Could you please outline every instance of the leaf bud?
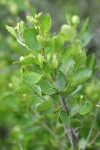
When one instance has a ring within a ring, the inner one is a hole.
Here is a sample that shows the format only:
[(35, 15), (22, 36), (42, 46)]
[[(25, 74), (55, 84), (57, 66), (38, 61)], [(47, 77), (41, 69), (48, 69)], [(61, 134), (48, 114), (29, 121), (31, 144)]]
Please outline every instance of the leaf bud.
[(74, 25), (78, 25), (80, 23), (80, 19), (79, 16), (75, 15), (72, 17), (72, 22)]

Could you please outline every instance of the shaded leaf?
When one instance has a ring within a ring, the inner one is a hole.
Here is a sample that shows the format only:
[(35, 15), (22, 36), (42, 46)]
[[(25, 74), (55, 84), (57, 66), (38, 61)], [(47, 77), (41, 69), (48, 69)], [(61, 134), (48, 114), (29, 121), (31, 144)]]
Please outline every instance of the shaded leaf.
[(71, 114), (70, 112), (71, 117), (75, 116), (77, 113), (79, 109), (79, 105), (78, 104), (74, 104), (71, 109)]
[(36, 110), (39, 112), (48, 112), (53, 109), (53, 104), (52, 100), (46, 100), (44, 101), (40, 102), (42, 103), (37, 103), (36, 106)]
[(56, 93), (56, 91), (51, 84), (47, 79), (43, 79), (38, 83), (42, 90), (45, 94), (51, 95)]
[(91, 69), (91, 70), (95, 70), (94, 69), (96, 65), (96, 59), (93, 53), (91, 56), (90, 54), (87, 58), (86, 63), (87, 67)]
[(70, 119), (66, 112), (62, 111), (60, 111), (60, 117), (62, 121), (65, 125), (69, 125), (70, 123)]

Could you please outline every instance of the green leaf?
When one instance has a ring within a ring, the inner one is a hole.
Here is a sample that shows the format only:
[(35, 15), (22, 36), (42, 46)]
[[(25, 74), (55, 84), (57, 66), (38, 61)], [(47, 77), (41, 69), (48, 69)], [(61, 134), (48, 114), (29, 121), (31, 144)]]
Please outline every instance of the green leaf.
[(41, 79), (39, 83), (38, 83), (42, 90), (45, 94), (51, 95), (56, 93), (56, 91), (53, 87), (53, 85), (51, 85), (51, 83), (46, 79), (42, 79), (42, 81)]
[(72, 108), (71, 109), (71, 114), (70, 112), (71, 117), (75, 116), (77, 113), (79, 109), (79, 105), (78, 104), (74, 104)]
[(42, 97), (41, 89), (40, 86), (37, 85), (33, 83), (29, 83), (35, 94), (40, 95), (38, 96)]
[(67, 24), (63, 25), (61, 29), (61, 33), (63, 33), (64, 37), (66, 40), (66, 41), (70, 41), (74, 39), (76, 35), (76, 30), (74, 29), (75, 28), (69, 25), (65, 25)]
[(53, 104), (52, 100), (46, 100), (44, 101), (40, 102), (42, 103), (37, 103), (36, 106), (36, 110), (39, 112), (43, 112), (41, 113), (46, 112), (51, 112), (51, 111), (53, 108)]
[(28, 28), (24, 30), (23, 33), (23, 37), (25, 41), (25, 43), (28, 49), (33, 50), (39, 50), (39, 44), (36, 37), (38, 33), (37, 32), (34, 28)]
[(78, 69), (75, 73), (73, 77), (72, 82), (70, 86), (73, 87), (83, 83), (89, 79), (91, 77), (92, 71), (86, 68), (82, 68)]
[(59, 34), (59, 35), (55, 37), (55, 50), (59, 52), (60, 51), (62, 50), (65, 40), (62, 34)]
[(58, 62), (57, 57), (55, 53), (54, 52), (52, 57), (51, 64), (51, 68), (56, 69), (58, 65)]
[[(32, 56), (26, 56), (24, 57), (22, 56), (20, 57), (20, 61), (16, 62), (13, 63), (15, 64), (19, 64), (23, 65), (34, 64), (34, 62), (35, 58)], [(22, 57), (22, 61), (21, 58), (21, 57)]]
[(60, 90), (64, 90), (66, 83), (66, 79), (64, 75), (60, 72), (57, 76), (57, 88)]
[(83, 43), (83, 47), (84, 47), (89, 43), (93, 36), (93, 34), (89, 26), (89, 18), (87, 16), (87, 19), (86, 19), (80, 32), (80, 38), (81, 38)]
[[(75, 62), (72, 58), (68, 58), (67, 60), (63, 61), (62, 66), (61, 64), (60, 70), (66, 77), (66, 74), (68, 78), (68, 72), (70, 75), (69, 75), (71, 79), (71, 75), (69, 72), (74, 71), (73, 70), (73, 69)], [(72, 72), (72, 73), (73, 73), (74, 72)]]
[(18, 37), (17, 33), (14, 28), (7, 25), (6, 24), (6, 28), (17, 40), (18, 38)]
[(92, 105), (90, 101), (86, 100), (84, 100), (83, 102), (82, 100), (80, 107), (79, 112), (81, 115), (85, 115), (86, 114), (92, 109)]
[(20, 86), (16, 88), (15, 92), (19, 94), (32, 94), (32, 90), (29, 88), (31, 87), (29, 87), (25, 84), (24, 84), (20, 85)]
[(91, 56), (90, 54), (87, 58), (86, 63), (87, 67), (93, 70), (94, 70), (94, 69), (96, 65), (96, 59), (93, 53)]
[(40, 80), (42, 76), (42, 75), (35, 72), (25, 72), (23, 75), (23, 79), (28, 83), (38, 83)]
[(60, 111), (60, 117), (61, 119), (65, 125), (69, 125), (70, 123), (70, 119), (66, 112), (62, 111)]
[(75, 68), (80, 68), (85, 65), (86, 61), (86, 55), (85, 51), (81, 51), (83, 52), (79, 52), (79, 53), (74, 55), (73, 58), (75, 62)]
[(63, 51), (61, 61), (62, 63), (65, 59), (66, 61), (72, 54), (75, 49), (75, 47), (71, 45), (69, 46), (67, 46)]
[(40, 21), (40, 28), (43, 33), (47, 33), (51, 28), (51, 18), (49, 14), (47, 14), (43, 16)]

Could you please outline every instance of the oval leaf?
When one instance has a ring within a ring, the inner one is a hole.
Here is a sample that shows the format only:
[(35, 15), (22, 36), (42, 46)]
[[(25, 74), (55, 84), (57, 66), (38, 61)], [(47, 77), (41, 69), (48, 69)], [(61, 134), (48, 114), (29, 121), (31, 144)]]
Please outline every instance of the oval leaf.
[(89, 79), (91, 77), (92, 71), (86, 68), (80, 68), (82, 69), (78, 69), (74, 75), (73, 79), (72, 80), (71, 87), (73, 87), (83, 83)]
[(50, 112), (52, 110), (53, 106), (53, 102), (50, 100), (47, 100), (43, 101), (41, 103), (37, 103), (36, 105), (36, 109), (37, 111), (42, 113), (43, 112)]
[(92, 109), (92, 105), (90, 101), (89, 101), (86, 100), (82, 102), (80, 107), (79, 112), (81, 115), (85, 115), (86, 114)]
[(47, 79), (43, 80), (45, 79), (42, 80), (38, 83), (42, 90), (45, 94), (51, 95), (56, 93), (56, 91), (48, 80)]
[(49, 31), (51, 27), (51, 18), (49, 14), (44, 15), (41, 19), (40, 24), (40, 28), (43, 33), (45, 33)]
[(37, 35), (37, 31), (33, 28), (28, 28), (24, 30), (23, 33), (23, 37), (25, 41), (26, 46), (30, 49), (33, 50), (39, 50), (39, 44), (36, 37)]
[(60, 111), (60, 117), (62, 121), (65, 125), (69, 125), (70, 123), (70, 119), (66, 112), (62, 111)]
[(34, 83), (38, 83), (40, 80), (42, 76), (42, 75), (35, 72), (25, 72), (23, 75), (23, 79), (28, 83), (32, 83), (30, 84)]

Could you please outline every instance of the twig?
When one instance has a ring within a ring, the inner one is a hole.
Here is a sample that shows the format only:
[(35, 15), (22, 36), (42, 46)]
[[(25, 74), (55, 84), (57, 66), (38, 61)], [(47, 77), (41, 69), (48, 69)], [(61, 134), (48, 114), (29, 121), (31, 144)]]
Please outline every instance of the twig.
[(42, 122), (43, 127), (52, 135), (55, 140), (56, 138), (56, 137), (54, 133), (45, 122)]
[(93, 143), (95, 143), (96, 140), (100, 134), (100, 132), (98, 132), (94, 138), (90, 143), (91, 146)]
[[(98, 112), (99, 108), (97, 106), (95, 113), (94, 119), (91, 127), (87, 138), (85, 144), (84, 148), (81, 150), (85, 150), (88, 142), (89, 142), (91, 136), (94, 129), (94, 123), (96, 120), (96, 119)], [(100, 105), (100, 101), (99, 100), (98, 105)]]
[[(71, 126), (69, 125), (70, 126), (65, 126), (64, 124), (65, 133), (67, 134), (71, 144), (72, 150), (76, 150), (75, 149), (77, 142), (77, 138), (73, 131)], [(60, 100), (62, 107), (63, 110), (66, 111), (66, 112), (69, 116), (69, 110), (67, 106), (63, 96), (61, 95), (59, 95)]]

